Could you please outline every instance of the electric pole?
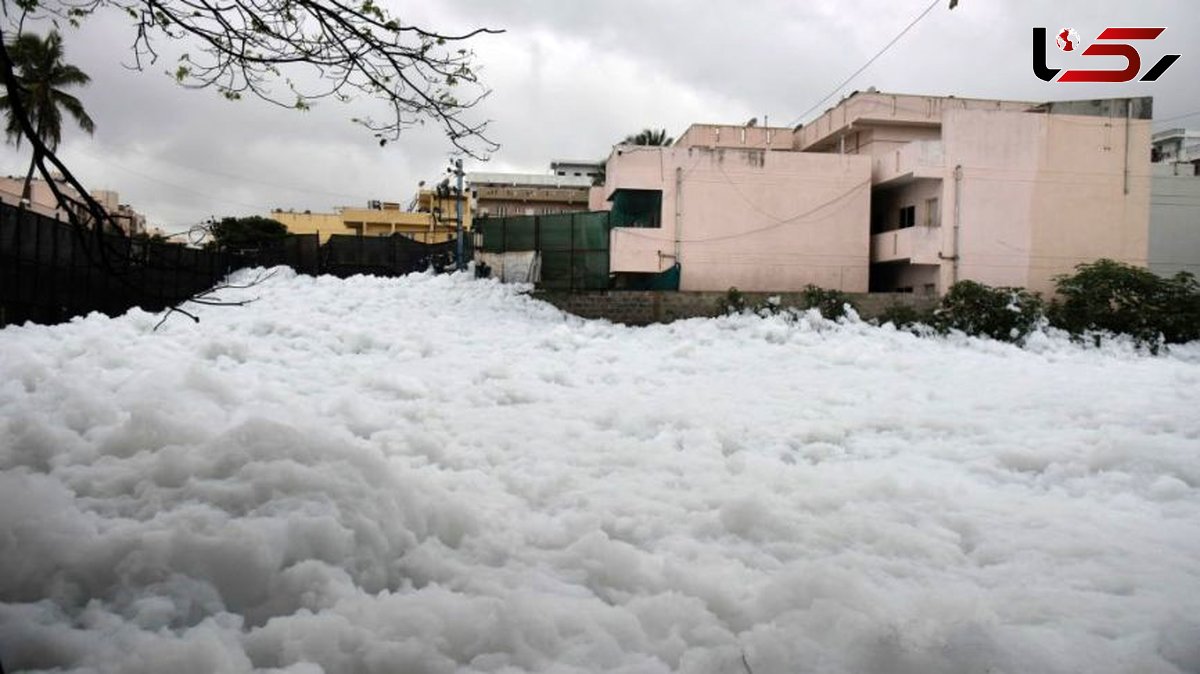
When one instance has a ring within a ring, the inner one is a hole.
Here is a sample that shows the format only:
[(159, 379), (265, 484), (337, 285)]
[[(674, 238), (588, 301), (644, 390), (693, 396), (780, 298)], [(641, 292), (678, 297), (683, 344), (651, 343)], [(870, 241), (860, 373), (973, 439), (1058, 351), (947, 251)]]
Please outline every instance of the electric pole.
[(456, 208), (456, 269), (459, 271), (465, 270), (466, 266), (464, 258), (463, 225), (463, 201), (464, 197), (463, 186), (463, 180), (464, 174), (462, 168), (462, 159), (457, 159), (454, 163), (453, 173), (455, 174), (457, 181)]

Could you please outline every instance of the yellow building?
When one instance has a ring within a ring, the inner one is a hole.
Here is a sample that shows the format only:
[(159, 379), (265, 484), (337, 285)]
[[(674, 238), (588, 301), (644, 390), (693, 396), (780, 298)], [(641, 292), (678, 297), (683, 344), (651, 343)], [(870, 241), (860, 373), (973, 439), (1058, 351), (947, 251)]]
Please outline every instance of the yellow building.
[[(334, 213), (319, 213), (276, 210), (268, 215), (283, 224), (293, 234), (318, 234), (322, 244), (335, 234), (365, 236), (388, 236), (399, 234), (426, 243), (439, 243), (454, 239), (456, 228), (456, 199), (454, 195), (438, 196), (434, 190), (421, 189), (410, 210), (402, 210), (400, 203), (373, 201), (366, 207), (341, 207)], [(463, 229), (469, 232), (472, 222), (472, 201), (468, 198), (463, 200)]]

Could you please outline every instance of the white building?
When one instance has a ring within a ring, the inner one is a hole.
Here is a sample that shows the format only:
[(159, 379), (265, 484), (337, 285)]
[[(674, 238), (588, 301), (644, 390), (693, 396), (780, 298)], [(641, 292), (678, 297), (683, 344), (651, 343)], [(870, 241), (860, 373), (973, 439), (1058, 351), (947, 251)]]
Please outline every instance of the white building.
[(1187, 163), (1200, 161), (1200, 131), (1177, 128), (1156, 132), (1152, 137), (1152, 151), (1153, 161), (1168, 163), (1176, 162)]

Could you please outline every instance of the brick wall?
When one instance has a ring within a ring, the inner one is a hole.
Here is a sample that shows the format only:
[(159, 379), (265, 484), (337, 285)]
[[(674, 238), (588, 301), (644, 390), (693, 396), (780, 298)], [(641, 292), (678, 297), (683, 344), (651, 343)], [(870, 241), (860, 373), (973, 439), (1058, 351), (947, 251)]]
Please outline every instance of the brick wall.
[[(555, 291), (536, 291), (533, 296), (572, 314), (586, 318), (601, 318), (628, 325), (646, 325), (654, 323), (666, 323), (685, 318), (717, 316), (720, 312), (727, 293), (718, 292), (630, 291), (563, 292)], [(873, 293), (849, 294), (861, 318), (868, 319), (875, 317), (892, 305), (901, 304), (929, 310), (937, 303), (937, 297), (908, 294)], [(802, 302), (801, 293), (742, 293), (747, 306), (765, 303), (769, 297), (778, 297), (780, 306), (785, 307), (799, 306)]]

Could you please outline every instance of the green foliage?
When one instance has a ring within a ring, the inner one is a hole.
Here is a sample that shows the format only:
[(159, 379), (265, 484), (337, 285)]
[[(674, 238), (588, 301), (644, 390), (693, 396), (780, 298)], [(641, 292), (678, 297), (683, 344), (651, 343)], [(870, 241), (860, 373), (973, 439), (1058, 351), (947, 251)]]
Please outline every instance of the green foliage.
[[(472, 119), (468, 113), (490, 93), (478, 80), (475, 54), (466, 46), (478, 38), (504, 32), (488, 28), (465, 29), (446, 34), (399, 19), (378, 0), (358, 0), (348, 3), (325, 0), (232, 0), (226, 3), (198, 5), (187, 0), (134, 0), (127, 3), (102, 0), (51, 2), (40, 0), (5, 0), (5, 15), (14, 26), (68, 23), (76, 27), (94, 14), (111, 10), (133, 25), (131, 68), (140, 70), (158, 62), (162, 41), (188, 41), (190, 49), (164, 72), (186, 88), (211, 89), (230, 101), (257, 98), (285, 107), (306, 111), (319, 100), (371, 99), (381, 118), (356, 117), (382, 145), (398, 138), (401, 131), (428, 121), (439, 125), (454, 149), (482, 159), (500, 147), (485, 136), (488, 121)], [(22, 11), (9, 16), (10, 5)]]
[(984, 336), (1007, 342), (1022, 343), (1043, 316), (1043, 303), (1039, 295), (1021, 288), (1001, 287), (992, 287), (972, 281), (960, 281), (951, 287), (933, 314), (932, 325), (942, 334), (956, 329), (972, 336)]
[(930, 325), (933, 321), (933, 314), (928, 311), (922, 311), (910, 305), (897, 303), (889, 306), (882, 311), (874, 321), (880, 325), (891, 323), (899, 329), (907, 329), (919, 325)]
[(1183, 272), (1172, 278), (1163, 278), (1145, 269), (1106, 259), (1091, 263), (1078, 265), (1074, 274), (1060, 276), (1055, 279), (1059, 296), (1051, 305), (1049, 315), (1052, 324), (1069, 332), (1077, 338), (1090, 334), (1099, 344), (1101, 332), (1123, 333), (1132, 336), (1137, 344), (1157, 353), (1160, 343), (1179, 343), (1200, 339), (1200, 286), (1193, 275)]
[[(63, 111), (71, 115), (82, 130), (91, 134), (96, 126), (77, 98), (65, 92), (64, 88), (87, 85), (91, 78), (77, 67), (63, 62), (64, 51), (60, 35), (52, 30), (44, 39), (33, 33), (21, 33), (7, 46), (20, 87), (19, 98), (26, 115), (37, 136), (53, 150), (61, 143)], [(0, 107), (8, 116), (5, 131), (9, 141), (18, 145), (24, 136), (19, 119), (13, 113), (12, 102), (7, 94), (0, 97)]]
[(213, 246), (230, 249), (239, 249), (258, 248), (262, 243), (283, 238), (287, 235), (287, 228), (276, 220), (259, 216), (247, 217), (225, 217), (218, 221), (211, 221), (208, 227), (213, 239)]
[[(64, 52), (61, 38), (57, 31), (51, 31), (44, 39), (33, 33), (19, 33), (6, 47), (16, 81), (15, 89), (0, 88), (0, 108), (7, 116), (5, 131), (7, 141), (19, 147), (27, 132), (22, 121), (27, 121), (36, 138), (46, 145), (50, 152), (56, 150), (62, 139), (63, 111), (67, 112), (85, 133), (94, 134), (95, 124), (76, 97), (66, 92), (64, 88), (87, 85), (91, 78), (75, 66), (63, 62)], [(35, 145), (22, 193), (23, 198), (30, 198), (33, 175), (42, 151)], [(18, 116), (14, 103), (19, 103), (23, 114)]]
[(846, 316), (848, 307), (853, 308), (853, 303), (847, 295), (837, 290), (824, 289), (814, 285), (807, 285), (801, 294), (801, 309), (817, 309), (825, 319), (835, 320)]
[(636, 134), (627, 136), (623, 142), (627, 144), (642, 146), (670, 146), (674, 140), (667, 135), (666, 129), (658, 129), (658, 130), (647, 128)]
[(722, 314), (739, 313), (743, 311), (747, 308), (747, 303), (743, 294), (735, 286), (728, 289), (725, 297), (718, 301), (718, 312)]
[(847, 308), (854, 308), (853, 303), (847, 295), (837, 290), (828, 290), (810, 284), (800, 293), (799, 302), (795, 307), (784, 307), (777, 297), (773, 296), (760, 303), (752, 303), (735, 287), (731, 287), (718, 303), (718, 312), (723, 313), (740, 313), (747, 310), (763, 316), (815, 309), (826, 319), (835, 320), (848, 314)]

